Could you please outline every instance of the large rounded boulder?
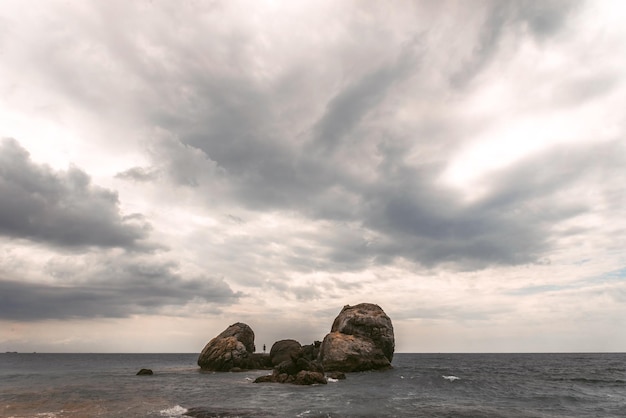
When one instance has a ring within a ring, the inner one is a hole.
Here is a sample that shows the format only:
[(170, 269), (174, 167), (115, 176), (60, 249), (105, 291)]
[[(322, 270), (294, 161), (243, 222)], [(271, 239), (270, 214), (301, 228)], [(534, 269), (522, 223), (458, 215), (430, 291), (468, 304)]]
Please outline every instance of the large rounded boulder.
[(323, 367), (325, 371), (355, 372), (390, 368), (390, 363), (382, 351), (369, 339), (341, 333), (337, 332), (333, 332), (326, 335), (321, 347), (320, 356)]
[(255, 349), (254, 340), (254, 333), (248, 325), (243, 323), (235, 323), (211, 340), (207, 344), (202, 351), (198, 359), (198, 364), (203, 370), (223, 371), (227, 371), (235, 369), (252, 369), (260, 367), (259, 358), (254, 353)]
[(387, 359), (391, 362), (393, 358), (395, 343), (393, 327), (391, 320), (378, 305), (369, 303), (362, 303), (354, 306), (346, 305), (334, 321), (330, 331), (371, 339), (375, 346), (381, 349)]
[(334, 321), (331, 329), (331, 333), (326, 336), (320, 347), (319, 359), (326, 371), (337, 371), (348, 372), (390, 368), (395, 346), (393, 327), (390, 319), (378, 305), (367, 303), (362, 303), (354, 306), (346, 305)]
[(298, 357), (302, 348), (301, 344), (298, 341), (291, 339), (276, 341), (271, 348), (269, 355), (270, 360), (272, 365), (276, 366), (285, 361)]

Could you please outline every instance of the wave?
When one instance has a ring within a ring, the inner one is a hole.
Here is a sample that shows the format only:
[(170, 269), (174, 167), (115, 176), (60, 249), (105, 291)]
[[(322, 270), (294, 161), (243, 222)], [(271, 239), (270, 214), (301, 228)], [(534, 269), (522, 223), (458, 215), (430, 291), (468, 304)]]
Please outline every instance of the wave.
[(446, 376), (447, 375), (442, 375), (443, 378), (451, 382), (455, 381), (456, 380), (460, 380), (460, 378), (456, 376), (452, 375)]
[(159, 412), (161, 416), (170, 418), (181, 417), (188, 411), (187, 409), (179, 405), (174, 405), (176, 406), (166, 409), (162, 410)]

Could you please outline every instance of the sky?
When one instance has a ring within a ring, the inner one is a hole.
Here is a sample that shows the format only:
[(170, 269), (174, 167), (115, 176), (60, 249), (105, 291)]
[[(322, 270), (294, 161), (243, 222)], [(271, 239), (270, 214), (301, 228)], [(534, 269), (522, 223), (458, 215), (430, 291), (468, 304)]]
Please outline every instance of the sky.
[(255, 330), (257, 349), (289, 337), (306, 344), (323, 339), (344, 304), (378, 303), (393, 321), (397, 352), (515, 352), (626, 351), (626, 31), (626, 4), (621, 1), (417, 1), (413, 2), (323, 1), (65, 1), (5, 0), (0, 3), (0, 352), (200, 352), (205, 343), (234, 322), (245, 322)]

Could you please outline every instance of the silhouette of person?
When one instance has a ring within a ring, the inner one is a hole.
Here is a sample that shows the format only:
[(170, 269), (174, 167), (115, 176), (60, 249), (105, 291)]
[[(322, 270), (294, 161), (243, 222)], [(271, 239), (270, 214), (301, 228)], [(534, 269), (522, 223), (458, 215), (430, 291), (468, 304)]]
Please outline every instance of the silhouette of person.
[(266, 350), (266, 346), (264, 343), (263, 347), (263, 351), (265, 354)]

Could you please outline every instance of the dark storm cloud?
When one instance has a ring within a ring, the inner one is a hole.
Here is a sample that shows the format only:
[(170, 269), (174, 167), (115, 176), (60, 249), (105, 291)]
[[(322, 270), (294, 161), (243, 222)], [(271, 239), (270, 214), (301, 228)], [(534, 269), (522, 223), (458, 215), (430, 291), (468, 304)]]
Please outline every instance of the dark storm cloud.
[[(370, 264), (388, 264), (401, 257), (428, 267), (444, 264), (462, 270), (480, 269), (492, 265), (514, 265), (543, 262), (542, 257), (560, 235), (553, 230), (554, 225), (590, 211), (596, 203), (585, 198), (581, 184), (601, 184), (604, 178), (615, 175), (625, 163), (626, 150), (618, 140), (606, 143), (556, 147), (537, 155), (532, 155), (504, 169), (492, 173), (486, 183), (488, 191), (483, 197), (470, 203), (464, 202), (462, 197), (452, 190), (436, 186), (435, 179), (440, 172), (435, 166), (421, 171), (400, 161), (391, 162), (377, 183), (361, 191), (361, 202), (354, 211), (353, 228), (340, 221), (311, 239), (317, 243), (313, 250), (306, 248), (292, 248), (291, 266), (307, 272), (323, 269), (331, 271), (347, 271), (364, 268)], [(624, 195), (615, 190), (602, 197), (610, 207), (617, 207), (614, 198)], [(568, 229), (563, 235), (585, 233), (585, 228), (581, 226), (578, 230)]]
[[(550, 201), (550, 194), (578, 178), (575, 171), (567, 177), (558, 172), (539, 170), (546, 177), (541, 179), (525, 175), (538, 172), (527, 160), (501, 176), (511, 182), (511, 187), (494, 183), (489, 195), (478, 202), (466, 204), (459, 192), (442, 187), (437, 180), (445, 168), (447, 155), (423, 163), (407, 162), (405, 156), (421, 152), (430, 153), (435, 139), (452, 143), (449, 138), (462, 137), (462, 128), (427, 120), (413, 135), (405, 133), (401, 136), (385, 126), (384, 112), (394, 112), (389, 103), (401, 99), (402, 86), (409, 80), (412, 86), (426, 89), (433, 80), (420, 73), (421, 54), (419, 38), (412, 34), (413, 41), (387, 45), (390, 52), (385, 61), (361, 62), (362, 70), (328, 96), (322, 112), (302, 129), (301, 138), (289, 138), (272, 128), (280, 116), (274, 94), (285, 80), (279, 78), (271, 86), (260, 84), (248, 73), (235, 69), (219, 80), (207, 70), (193, 73), (194, 106), (176, 106), (177, 115), (186, 115), (180, 124), (166, 122), (175, 118), (160, 117), (164, 129), (177, 133), (181, 146), (197, 148), (224, 171), (229, 198), (251, 210), (276, 210), (295, 211), (310, 219), (324, 219), (337, 223), (333, 231), (324, 231), (310, 237), (313, 247), (294, 248), (287, 260), (293, 269), (307, 271), (322, 269), (341, 271), (365, 268), (369, 264), (388, 264), (401, 257), (429, 267), (445, 263), (464, 269), (482, 268), (494, 264), (513, 265), (537, 261), (549, 245), (548, 233), (551, 223), (575, 216), (582, 208)], [(557, 3), (539, 5), (532, 2), (484, 2), (485, 21), (481, 28), (469, 62), (464, 62), (462, 71), (450, 76), (461, 84), (468, 82), (483, 70), (501, 51), (503, 39), (508, 35), (524, 36), (520, 29), (525, 24), (536, 39), (545, 40), (563, 26), (573, 6), (559, 7)], [(169, 166), (170, 175), (181, 180), (190, 163)], [(306, 74), (298, 74), (303, 89), (316, 82)], [(542, 211), (534, 212), (523, 209), (541, 200)], [(351, 171), (348, 162), (360, 169), (364, 175)], [(202, 189), (203, 181), (193, 184)]]
[[(209, 304), (211, 310), (216, 311), (220, 306), (235, 303), (241, 294), (232, 291), (223, 280), (209, 277), (197, 277), (186, 279), (176, 272), (177, 265), (157, 262), (133, 262), (115, 258), (111, 260), (105, 260), (87, 267), (88, 273), (81, 272), (78, 279), (62, 281), (58, 280), (56, 284), (33, 283), (13, 280), (0, 280), (0, 319), (9, 320), (28, 320), (109, 317), (126, 317), (136, 314), (157, 314), (169, 307), (183, 307), (190, 303)], [(62, 268), (56, 267), (60, 271), (52, 272), (54, 276), (63, 275)], [(72, 267), (73, 274), (77, 274)]]
[[(452, 85), (462, 88), (484, 69), (498, 53), (501, 48), (514, 48), (516, 45), (502, 45), (507, 31), (522, 32), (527, 28), (537, 41), (542, 41), (557, 33), (563, 26), (572, 12), (582, 1), (568, 1), (556, 0), (536, 1), (496, 0), (482, 3), (489, 6), (485, 8), (485, 20), (482, 26), (475, 46), (469, 60), (462, 63), (462, 68), (452, 74), (450, 78)], [(515, 41), (521, 39), (518, 33), (514, 34)]]
[[(419, 43), (438, 30), (437, 22), (395, 29), (394, 23), (376, 19), (345, 23), (341, 36), (308, 40), (294, 48), (311, 53), (296, 55), (302, 62), (291, 62), (282, 58), (295, 52), (289, 47), (264, 50), (263, 36), (272, 37), (261, 28), (258, 36), (243, 25), (230, 25), (226, 35), (205, 24), (191, 25), (200, 14), (183, 8), (171, 17), (175, 31), (147, 31), (141, 41), (120, 30), (113, 38), (90, 32), (86, 43), (105, 44), (106, 57), (144, 82), (144, 96), (133, 94), (138, 118), (162, 130), (168, 138), (149, 138), (153, 166), (126, 170), (117, 177), (138, 181), (154, 180), (157, 172), (176, 184), (196, 189), (200, 196), (218, 196), (223, 202), (255, 212), (272, 211), (294, 213), (308, 221), (326, 220), (329, 228), (306, 237), (311, 245), (294, 249), (289, 268), (343, 270), (366, 268), (369, 263), (386, 264), (401, 257), (428, 266), (454, 262), (459, 268), (478, 268), (491, 264), (516, 264), (534, 261), (549, 246), (548, 223), (574, 216), (580, 208), (550, 200), (550, 193), (568, 186), (581, 175), (537, 170), (528, 160), (499, 175), (508, 182), (491, 181), (488, 196), (468, 205), (459, 192), (444, 187), (438, 181), (456, 144), (471, 136), (472, 124), (447, 113), (462, 92), (445, 90), (449, 78), (461, 87), (482, 73), (491, 62), (527, 36), (539, 42), (547, 41), (564, 27), (576, 2), (488, 1), (478, 3), (458, 3), (461, 15), (478, 12), (482, 17), (473, 38), (459, 39), (455, 28), (442, 36), (442, 44), (424, 46)], [(461, 44), (462, 59), (453, 56), (438, 68), (428, 68), (448, 42)], [(396, 126), (396, 104), (410, 101), (403, 126)], [(140, 22), (171, 22), (169, 17), (150, 15)], [(212, 9), (201, 16), (218, 24), (220, 13)], [(334, 72), (316, 69), (323, 63), (333, 63)], [(393, 38), (394, 30), (377, 30), (382, 23), (403, 34)], [(535, 212), (525, 209), (539, 202), (542, 210)], [(325, 41), (328, 48), (314, 48)]]
[(348, 86), (342, 90), (328, 102), (324, 114), (314, 126), (315, 147), (317, 151), (330, 152), (342, 142), (350, 131), (355, 128), (368, 112), (378, 106), (391, 86), (400, 82), (406, 77), (415, 72), (418, 61), (416, 50), (419, 46), (419, 39), (416, 38), (399, 49), (396, 61), (373, 71), (357, 80), (354, 84)]
[(582, 183), (601, 184), (603, 176), (618, 172), (625, 163), (626, 152), (619, 140), (606, 143), (556, 147), (539, 155), (533, 155), (492, 174), (487, 182), (489, 193), (472, 203), (464, 203), (454, 193), (433, 187), (434, 181), (415, 182), (420, 176), (409, 168), (395, 189), (383, 190), (373, 196), (368, 206), (376, 210), (365, 215), (366, 225), (394, 240), (379, 249), (382, 253), (401, 255), (426, 265), (453, 263), (464, 269), (480, 268), (490, 264), (513, 265), (537, 261), (557, 236), (552, 229), (555, 224), (591, 210), (595, 203), (584, 198), (578, 189)]
[(82, 247), (86, 246), (131, 248), (139, 250), (142, 246), (140, 241), (147, 236), (149, 226), (140, 215), (123, 216), (120, 212), (117, 193), (91, 184), (89, 175), (74, 166), (67, 171), (55, 171), (46, 166), (33, 163), (27, 151), (12, 139), (3, 139), (0, 143), (0, 223), (0, 233), (6, 236), (44, 242), (66, 247)]

